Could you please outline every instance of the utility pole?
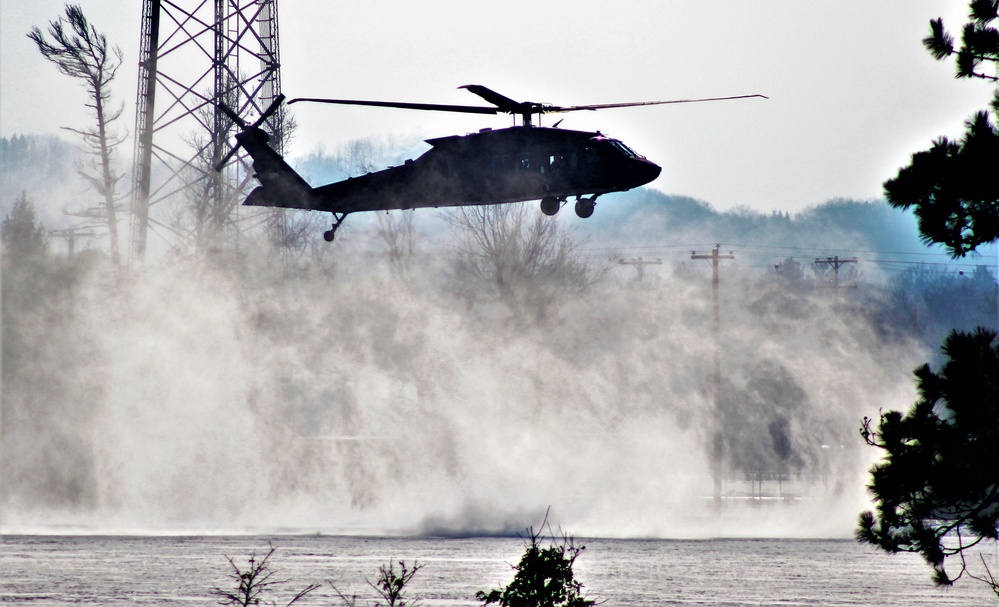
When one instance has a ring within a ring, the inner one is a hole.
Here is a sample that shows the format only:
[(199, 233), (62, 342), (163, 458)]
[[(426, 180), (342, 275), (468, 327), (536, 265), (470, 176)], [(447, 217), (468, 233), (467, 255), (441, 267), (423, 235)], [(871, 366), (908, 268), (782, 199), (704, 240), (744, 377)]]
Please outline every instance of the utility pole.
[(73, 259), (75, 255), (75, 244), (77, 238), (93, 238), (98, 235), (92, 231), (78, 231), (78, 228), (71, 227), (63, 230), (53, 230), (48, 233), (54, 236), (65, 238), (67, 242), (68, 252), (68, 258)]
[(734, 260), (734, 255), (731, 251), (726, 255), (720, 254), (720, 245), (716, 244), (710, 254), (699, 254), (695, 251), (691, 252), (691, 260), (710, 260), (712, 268), (713, 339), (714, 348), (713, 357), (713, 392), (715, 424), (711, 458), (711, 463), (714, 486), (714, 497), (716, 505), (720, 505), (721, 491), (721, 479), (722, 457), (724, 453), (724, 448), (722, 432), (722, 414), (720, 402), (721, 380), (721, 369), (720, 354), (721, 342), (720, 329), (719, 278), (719, 266), (721, 260)]
[(827, 265), (832, 266), (834, 274), (833, 277), (833, 289), (837, 296), (840, 287), (839, 280), (839, 271), (841, 266), (850, 263), (857, 263), (857, 258), (855, 257), (848, 259), (841, 259), (837, 256), (832, 257), (827, 257), (826, 259), (816, 258), (814, 263), (817, 265)]
[(637, 282), (642, 282), (644, 277), (644, 266), (649, 265), (661, 265), (662, 263), (661, 257), (654, 260), (645, 260), (641, 257), (637, 257), (629, 260), (619, 259), (619, 265), (631, 265), (635, 266), (638, 274)]

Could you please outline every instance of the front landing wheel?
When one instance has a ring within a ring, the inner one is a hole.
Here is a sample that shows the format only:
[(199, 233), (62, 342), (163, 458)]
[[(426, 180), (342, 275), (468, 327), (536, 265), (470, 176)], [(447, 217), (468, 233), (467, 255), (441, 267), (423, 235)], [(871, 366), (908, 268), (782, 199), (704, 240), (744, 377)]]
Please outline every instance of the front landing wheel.
[(546, 197), (541, 199), (540, 206), (542, 213), (548, 216), (553, 216), (557, 214), (561, 207), (561, 201), (555, 197)]
[(595, 202), (593, 199), (579, 198), (575, 204), (575, 211), (578, 217), (585, 219), (591, 217), (595, 208)]

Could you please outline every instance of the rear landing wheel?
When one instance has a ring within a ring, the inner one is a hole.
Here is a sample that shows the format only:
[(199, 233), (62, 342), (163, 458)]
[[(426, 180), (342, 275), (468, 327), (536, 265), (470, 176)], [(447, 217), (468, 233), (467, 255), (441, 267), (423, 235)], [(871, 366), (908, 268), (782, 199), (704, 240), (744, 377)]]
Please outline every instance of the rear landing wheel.
[(542, 213), (548, 216), (553, 216), (558, 213), (561, 207), (561, 201), (555, 197), (546, 197), (541, 199), (540, 206)]
[(324, 232), (323, 237), (326, 242), (333, 242), (337, 230), (347, 215), (347, 213), (339, 213), (333, 212), (333, 222), (330, 230)]

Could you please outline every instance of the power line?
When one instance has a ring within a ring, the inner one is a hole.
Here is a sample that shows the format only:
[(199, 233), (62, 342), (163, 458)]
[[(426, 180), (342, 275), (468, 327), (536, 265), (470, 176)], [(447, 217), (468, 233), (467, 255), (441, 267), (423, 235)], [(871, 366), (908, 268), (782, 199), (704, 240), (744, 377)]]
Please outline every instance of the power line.
[[(845, 249), (861, 262), (885, 266), (937, 267), (970, 270), (983, 266), (993, 271), (999, 271), (999, 258), (994, 260), (990, 258), (958, 261), (954, 260), (946, 253), (902, 251), (888, 250)], [(672, 244), (670, 245), (651, 245), (620, 247), (602, 247), (584, 248), (584, 256), (592, 258), (602, 257), (598, 252), (602, 251), (614, 253), (615, 258), (630, 252), (655, 253), (661, 257), (676, 258), (686, 255), (686, 250), (705, 245)], [(818, 258), (829, 257), (833, 250), (829, 248), (780, 246), (776, 245), (725, 245), (736, 247), (745, 247), (765, 251), (800, 251), (799, 257), (811, 257)], [(917, 256), (927, 258), (946, 258), (950, 261), (931, 261), (923, 259), (912, 260), (898, 259), (879, 259), (868, 255)], [(746, 258), (773, 259), (774, 255), (763, 252), (751, 252), (741, 255)], [(753, 267), (768, 268), (773, 265), (769, 262), (765, 264), (735, 264), (742, 267)]]

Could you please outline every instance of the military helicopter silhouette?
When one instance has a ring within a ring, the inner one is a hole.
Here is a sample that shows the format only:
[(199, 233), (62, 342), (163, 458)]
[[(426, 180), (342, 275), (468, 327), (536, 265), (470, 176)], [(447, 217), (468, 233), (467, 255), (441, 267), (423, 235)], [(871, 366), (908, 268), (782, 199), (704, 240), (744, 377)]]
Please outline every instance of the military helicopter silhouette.
[(492, 107), (362, 100), (295, 98), (287, 103), (307, 102), (481, 114), (506, 113), (521, 117), (521, 125), (498, 129), (484, 128), (474, 133), (428, 139), (431, 149), (405, 164), (317, 187), (310, 186), (268, 143), (269, 135), (260, 127), (286, 99), (280, 94), (254, 123), (248, 123), (223, 104), (218, 106), (241, 130), (235, 136), (236, 144), (214, 168), (221, 170), (241, 146), (250, 155), (255, 176), (260, 183), (242, 204), (333, 213), (332, 227), (323, 236), (330, 243), (348, 213), (405, 209), (487, 205), (539, 200), (543, 214), (554, 216), (570, 197), (575, 197), (575, 213), (583, 219), (592, 216), (598, 196), (646, 185), (660, 175), (661, 168), (620, 141), (597, 132), (578, 131), (558, 128), (534, 126), (534, 116), (575, 111), (768, 97), (758, 94), (711, 98), (569, 106), (560, 106), (531, 102), (518, 102), (481, 85), (459, 86), (486, 100)]

